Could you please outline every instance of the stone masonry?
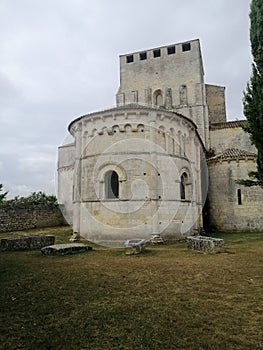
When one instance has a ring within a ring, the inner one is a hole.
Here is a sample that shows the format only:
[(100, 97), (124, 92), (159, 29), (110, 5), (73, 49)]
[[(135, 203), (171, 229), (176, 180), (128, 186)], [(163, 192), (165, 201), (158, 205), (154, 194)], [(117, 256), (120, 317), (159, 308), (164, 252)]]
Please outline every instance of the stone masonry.
[(21, 231), (36, 228), (58, 226), (66, 224), (65, 220), (61, 212), (59, 207), (35, 206), (30, 206), (32, 207), (22, 208), (0, 207), (0, 232)]
[[(243, 128), (246, 121), (226, 121), (225, 87), (207, 84), (204, 79), (204, 69), (199, 39), (190, 41), (124, 54), (119, 57), (120, 69), (120, 83), (116, 96), (116, 107), (79, 116), (70, 123), (68, 129), (75, 141), (59, 147), (58, 168), (58, 200), (64, 205), (66, 220), (72, 224), (74, 234), (82, 236), (98, 243), (109, 240), (121, 242), (138, 237), (149, 240), (156, 235), (168, 241), (184, 238), (202, 231), (204, 226), (217, 230), (263, 230), (262, 204), (263, 200), (263, 190), (259, 188), (248, 189), (237, 185), (235, 181), (240, 178), (246, 178), (249, 171), (254, 170), (256, 165), (256, 150)], [(207, 196), (206, 209), (202, 212)]]

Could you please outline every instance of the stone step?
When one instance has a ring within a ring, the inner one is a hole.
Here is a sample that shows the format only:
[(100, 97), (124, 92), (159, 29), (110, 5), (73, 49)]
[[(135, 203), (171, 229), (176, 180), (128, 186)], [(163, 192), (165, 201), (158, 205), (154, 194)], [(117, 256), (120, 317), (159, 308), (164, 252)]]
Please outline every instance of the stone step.
[(44, 247), (41, 249), (41, 253), (44, 255), (67, 255), (71, 254), (82, 253), (92, 249), (93, 248), (82, 243), (69, 243), (67, 244), (56, 244)]

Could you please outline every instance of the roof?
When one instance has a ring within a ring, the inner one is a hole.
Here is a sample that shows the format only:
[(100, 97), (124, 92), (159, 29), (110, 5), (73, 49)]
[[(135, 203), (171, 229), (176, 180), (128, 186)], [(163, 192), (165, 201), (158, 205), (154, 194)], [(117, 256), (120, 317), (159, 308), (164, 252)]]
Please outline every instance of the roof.
[(247, 120), (238, 120), (236, 121), (232, 121), (219, 123), (215, 123), (210, 125), (210, 130), (216, 130), (220, 129), (233, 128), (242, 127), (246, 126), (247, 122)]
[(244, 150), (239, 149), (235, 148), (231, 148), (227, 149), (223, 152), (215, 156), (208, 159), (208, 162), (217, 161), (227, 161), (245, 159), (252, 159), (254, 160), (257, 156), (255, 153)]

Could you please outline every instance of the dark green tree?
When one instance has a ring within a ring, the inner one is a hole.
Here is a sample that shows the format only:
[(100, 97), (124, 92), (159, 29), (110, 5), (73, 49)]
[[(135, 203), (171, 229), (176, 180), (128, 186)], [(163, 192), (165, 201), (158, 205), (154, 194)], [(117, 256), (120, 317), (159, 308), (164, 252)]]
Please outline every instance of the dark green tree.
[(33, 205), (43, 205), (56, 206), (58, 205), (56, 196), (52, 195), (48, 195), (44, 193), (46, 192), (38, 191), (40, 192), (34, 192), (29, 195), (26, 197), (20, 197), (18, 196), (8, 202), (11, 203), (14, 205), (26, 205), (24, 206)]
[(250, 36), (251, 48), (253, 59), (252, 70), (252, 74), (243, 98), (244, 114), (247, 119), (247, 125), (244, 130), (249, 133), (252, 142), (256, 147), (258, 152), (257, 159), (257, 171), (251, 172), (249, 174), (251, 180), (242, 180), (244, 185), (252, 186), (255, 185), (259, 185), (263, 187), (263, 0), (252, 0), (250, 10)]
[(6, 197), (8, 193), (9, 192), (3, 192), (3, 184), (0, 184), (0, 204), (3, 202)]

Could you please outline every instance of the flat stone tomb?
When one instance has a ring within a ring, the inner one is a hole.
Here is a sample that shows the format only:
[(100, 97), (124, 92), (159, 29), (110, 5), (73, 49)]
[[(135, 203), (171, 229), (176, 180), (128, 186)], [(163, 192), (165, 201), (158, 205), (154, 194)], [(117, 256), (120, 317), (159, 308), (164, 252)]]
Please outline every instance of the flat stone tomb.
[(53, 235), (33, 235), (29, 236), (24, 236), (16, 237), (2, 238), (0, 242), (0, 250), (3, 251), (21, 251), (26, 250), (39, 249), (48, 245), (50, 245), (54, 244), (55, 240), (55, 236)]
[(142, 253), (145, 249), (146, 241), (145, 239), (130, 239), (132, 240), (127, 240), (124, 244), (124, 245), (126, 249), (126, 255), (134, 255)]
[(206, 252), (214, 253), (222, 251), (222, 250), (224, 243), (223, 239), (221, 239), (205, 236), (191, 236), (187, 237), (187, 245), (188, 249), (192, 250), (196, 250)]
[(44, 247), (41, 249), (41, 253), (44, 255), (67, 255), (71, 254), (82, 253), (92, 249), (93, 248), (82, 243), (70, 243), (68, 244), (56, 244)]

